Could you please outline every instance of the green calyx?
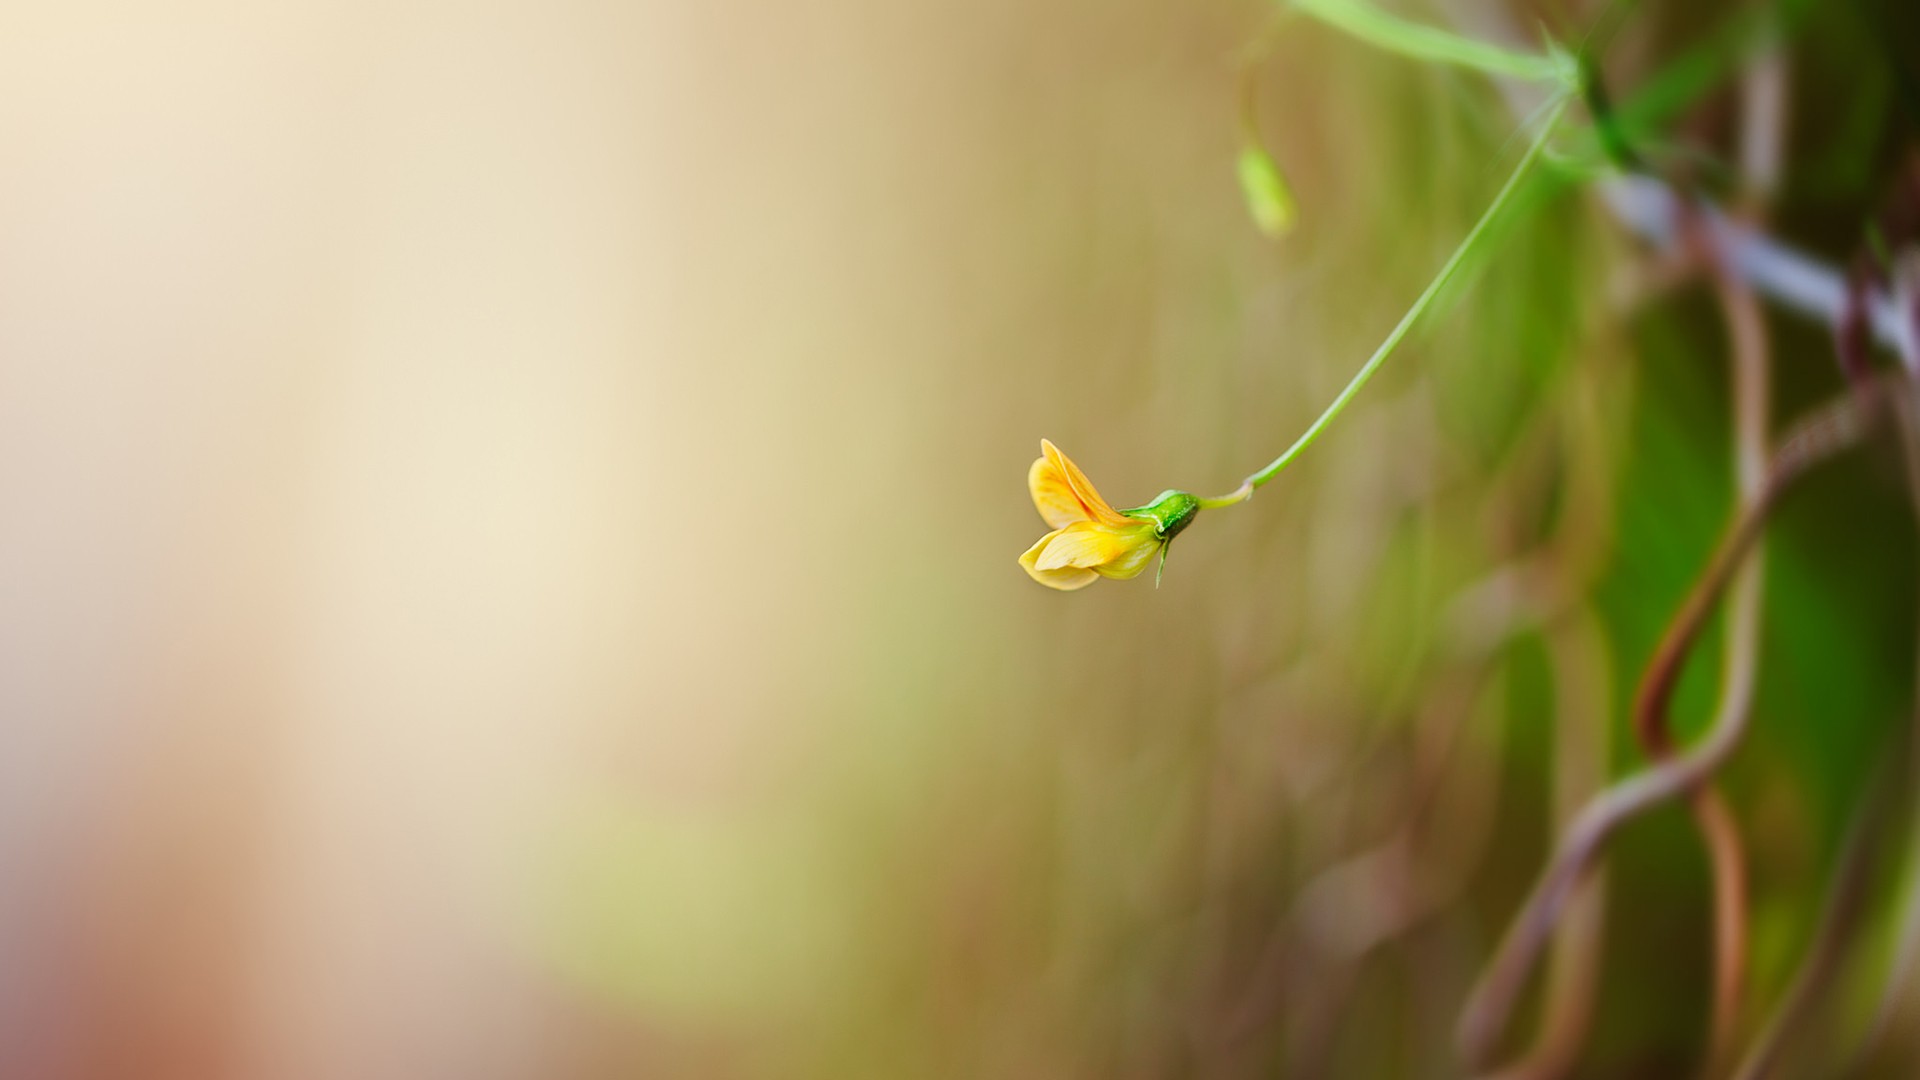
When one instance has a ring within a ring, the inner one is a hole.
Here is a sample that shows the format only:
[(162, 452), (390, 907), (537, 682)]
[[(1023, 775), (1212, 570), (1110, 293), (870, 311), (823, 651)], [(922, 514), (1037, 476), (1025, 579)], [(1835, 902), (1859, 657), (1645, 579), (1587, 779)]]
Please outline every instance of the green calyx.
[(1125, 515), (1154, 522), (1156, 537), (1162, 541), (1169, 541), (1188, 525), (1201, 508), (1200, 500), (1191, 494), (1175, 490), (1167, 490), (1147, 505), (1122, 511)]

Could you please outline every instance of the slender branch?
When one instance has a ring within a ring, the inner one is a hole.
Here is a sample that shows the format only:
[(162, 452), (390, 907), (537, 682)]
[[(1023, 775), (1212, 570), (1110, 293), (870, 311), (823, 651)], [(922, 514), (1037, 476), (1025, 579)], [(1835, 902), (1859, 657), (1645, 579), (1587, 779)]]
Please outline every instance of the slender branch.
[[(1659, 249), (1674, 251), (1683, 241), (1683, 224), (1694, 217), (1708, 246), (1739, 281), (1783, 309), (1832, 327), (1846, 316), (1849, 288), (1845, 273), (1726, 215), (1707, 201), (1687, 202), (1664, 182), (1644, 175), (1621, 175), (1598, 185), (1607, 206), (1622, 224)], [(1885, 291), (1872, 290), (1865, 299), (1872, 335), (1879, 344), (1906, 358), (1917, 354), (1909, 345), (1914, 329), (1901, 317), (1895, 300)]]
[(1731, 1050), (1746, 972), (1749, 919), (1746, 858), (1736, 817), (1724, 794), (1715, 787), (1704, 787), (1694, 794), (1689, 807), (1708, 855), (1712, 886), (1714, 941), (1713, 993), (1707, 1057), (1710, 1076)]
[[(1555, 923), (1608, 840), (1624, 824), (1695, 789), (1718, 769), (1744, 739), (1748, 709), (1729, 711), (1704, 739), (1672, 758), (1617, 783), (1587, 805), (1563, 835), (1561, 843), (1468, 1000), (1456, 1033), (1461, 1053), (1473, 1066), (1482, 1063), (1493, 1049)], [(1876, 381), (1819, 408), (1792, 428), (1772, 459), (1760, 497), (1738, 517), (1661, 641), (1641, 686), (1638, 711), (1665, 711), (1684, 661), (1716, 605), (1780, 498), (1812, 467), (1857, 444), (1879, 418), (1886, 393)]]
[[(1716, 934), (1713, 1005), (1708, 1059), (1716, 1064), (1724, 1058), (1731, 1043), (1746, 966), (1747, 918), (1746, 866), (1736, 819), (1723, 795), (1709, 784), (1693, 798), (1692, 812), (1708, 852), (1712, 874)], [(1734, 451), (1737, 497), (1742, 513), (1756, 506), (1765, 487), (1769, 360), (1764, 315), (1752, 292), (1715, 260), (1716, 294), (1729, 330), (1733, 375)], [(1732, 711), (1750, 709), (1754, 698), (1764, 586), (1763, 555), (1758, 541), (1731, 585), (1717, 727), (1742, 722)], [(1655, 757), (1671, 757), (1672, 739), (1666, 712), (1636, 714), (1636, 729)]]
[[(1749, 918), (1746, 859), (1733, 809), (1717, 786), (1707, 785), (1694, 795), (1690, 809), (1710, 857), (1715, 934), (1713, 995), (1707, 1057), (1709, 1077), (1718, 1075), (1732, 1048), (1746, 971)], [(1754, 293), (1711, 248), (1705, 262), (1712, 268), (1716, 299), (1728, 330), (1732, 371), (1733, 453), (1737, 500), (1743, 508), (1757, 501), (1765, 484), (1770, 362), (1765, 316)], [(1758, 50), (1748, 62), (1742, 85), (1740, 149), (1743, 205), (1754, 217), (1777, 184), (1786, 129), (1785, 110), (1786, 55), (1777, 47)], [(1764, 591), (1764, 554), (1759, 541), (1730, 588), (1719, 709), (1750, 708), (1754, 697)], [(1660, 742), (1670, 742), (1670, 726), (1662, 722), (1657, 729)], [(1724, 715), (1715, 718), (1715, 726), (1735, 721)]]

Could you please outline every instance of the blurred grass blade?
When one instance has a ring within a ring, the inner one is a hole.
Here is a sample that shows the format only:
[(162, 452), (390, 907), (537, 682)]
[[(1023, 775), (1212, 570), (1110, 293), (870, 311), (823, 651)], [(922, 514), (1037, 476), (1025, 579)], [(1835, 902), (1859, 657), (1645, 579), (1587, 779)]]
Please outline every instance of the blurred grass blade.
[(1460, 66), (1491, 75), (1554, 83), (1570, 89), (1578, 85), (1578, 69), (1569, 55), (1554, 48), (1545, 55), (1513, 51), (1398, 17), (1362, 0), (1292, 0), (1297, 9), (1337, 29), (1377, 47), (1412, 58)]
[[(1258, 114), (1258, 72), (1266, 51), (1264, 40), (1242, 63), (1239, 84), (1241, 147), (1237, 163), (1238, 176), (1248, 210), (1258, 230), (1269, 239), (1278, 239), (1290, 232), (1297, 218), (1297, 201), (1277, 162), (1261, 141)], [(1270, 42), (1273, 33), (1270, 29), (1265, 40)]]
[(1238, 170), (1241, 187), (1250, 214), (1259, 231), (1269, 238), (1278, 239), (1290, 232), (1297, 218), (1297, 203), (1290, 187), (1272, 156), (1256, 142), (1249, 141), (1242, 145), (1238, 161)]

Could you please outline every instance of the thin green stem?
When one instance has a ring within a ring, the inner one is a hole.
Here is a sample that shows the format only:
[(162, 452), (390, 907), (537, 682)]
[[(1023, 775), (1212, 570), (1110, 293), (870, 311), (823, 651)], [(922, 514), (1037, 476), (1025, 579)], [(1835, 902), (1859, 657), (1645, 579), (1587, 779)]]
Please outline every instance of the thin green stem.
[(1404, 339), (1412, 327), (1452, 279), (1518, 189), (1527, 172), (1540, 157), (1572, 96), (1564, 93), (1554, 100), (1540, 129), (1523, 156), (1490, 205), (1371, 357), (1328, 407), (1288, 449), (1268, 465), (1247, 478), (1238, 489), (1226, 495), (1198, 500), (1203, 508), (1218, 508), (1242, 502), (1292, 462), (1337, 418)]
[(1489, 75), (1555, 83), (1570, 91), (1578, 87), (1578, 66), (1569, 55), (1556, 51), (1544, 55), (1517, 52), (1401, 18), (1360, 0), (1293, 0), (1293, 7), (1333, 27), (1374, 46), (1412, 58), (1454, 65)]

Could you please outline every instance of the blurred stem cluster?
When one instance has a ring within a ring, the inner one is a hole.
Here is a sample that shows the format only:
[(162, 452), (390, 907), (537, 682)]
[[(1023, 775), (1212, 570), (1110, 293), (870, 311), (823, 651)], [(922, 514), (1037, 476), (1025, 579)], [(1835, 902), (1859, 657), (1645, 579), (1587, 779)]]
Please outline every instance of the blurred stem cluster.
[[(1503, 1077), (1551, 1077), (1575, 1068), (1600, 979), (1599, 918), (1605, 902), (1599, 864), (1619, 830), (1665, 804), (1686, 802), (1710, 865), (1714, 959), (1704, 1056), (1707, 1074), (1757, 1078), (1776, 1071), (1868, 919), (1868, 885), (1889, 859), (1897, 797), (1862, 794), (1819, 929), (1787, 991), (1763, 1022), (1752, 1005), (1750, 866), (1738, 810), (1717, 779), (1752, 727), (1762, 654), (1763, 580), (1760, 542), (1784, 497), (1818, 465), (1861, 444), (1890, 419), (1902, 434), (1915, 510), (1920, 513), (1920, 433), (1912, 377), (1920, 368), (1920, 279), (1870, 228), (1863, 261), (1844, 273), (1796, 251), (1766, 231), (1762, 204), (1780, 185), (1787, 99), (1783, 37), (1746, 16), (1630, 98), (1617, 115), (1600, 85), (1599, 64), (1549, 41), (1542, 53), (1516, 51), (1399, 17), (1359, 0), (1295, 0), (1287, 7), (1367, 44), (1411, 60), (1465, 69), (1501, 82), (1521, 125), (1542, 116), (1517, 166), (1458, 246), (1345, 388), (1288, 449), (1228, 494), (1200, 501), (1207, 508), (1239, 504), (1293, 462), (1349, 405), (1473, 254), (1548, 146), (1570, 104), (1584, 98), (1595, 127), (1584, 135), (1621, 172), (1597, 173), (1597, 192), (1619, 224), (1663, 252), (1674, 275), (1700, 274), (1711, 281), (1728, 342), (1734, 503), (1720, 546), (1698, 573), (1641, 674), (1631, 717), (1647, 766), (1603, 788), (1594, 769), (1575, 770), (1563, 784), (1560, 835), (1551, 857), (1467, 1000), (1457, 1029), (1458, 1048), (1469, 1067)], [(1662, 175), (1634, 143), (1732, 70), (1741, 70), (1740, 204), (1728, 211), (1701, 194), (1696, 174)], [(1847, 386), (1789, 428), (1770, 450), (1771, 336), (1764, 303), (1823, 323), (1835, 342)], [(1670, 709), (1689, 659), (1724, 604), (1719, 702), (1704, 735), (1689, 744), (1675, 732)], [(1271, 237), (1284, 233), (1297, 213), (1291, 190), (1257, 132), (1249, 89), (1243, 109), (1242, 185), (1257, 224)], [(1853, 1040), (1842, 1060), (1857, 1062), (1870, 1051), (1920, 952), (1920, 887), (1907, 890), (1894, 956), (1876, 994), (1875, 1023)], [(1605, 651), (1592, 629), (1576, 585), (1548, 621), (1556, 662), (1565, 678)], [(1533, 970), (1550, 942), (1558, 943), (1535, 1046), (1494, 1069)], [(1318, 878), (1303, 894), (1331, 906), (1349, 871), (1417, 861), (1418, 822), (1410, 818), (1405, 833)], [(1910, 793), (1917, 766), (1896, 760), (1873, 791)], [(1902, 366), (1888, 374), (1873, 374), (1867, 353), (1875, 341), (1892, 349)], [(1556, 753), (1591, 762), (1577, 729), (1566, 728)], [(1562, 725), (1581, 710), (1562, 706)], [(1920, 845), (1920, 820), (1907, 828)]]

